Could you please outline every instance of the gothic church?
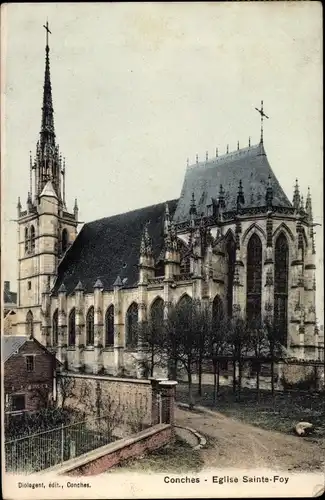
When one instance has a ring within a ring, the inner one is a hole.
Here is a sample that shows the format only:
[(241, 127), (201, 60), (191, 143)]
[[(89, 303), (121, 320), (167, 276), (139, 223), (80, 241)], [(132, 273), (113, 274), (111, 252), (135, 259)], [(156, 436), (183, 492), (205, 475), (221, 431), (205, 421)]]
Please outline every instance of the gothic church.
[(146, 321), (153, 309), (166, 318), (169, 306), (187, 296), (204, 300), (214, 307), (221, 307), (228, 316), (240, 314), (250, 318), (268, 313), (276, 317), (281, 327), (282, 338), (290, 354), (299, 358), (317, 359), (319, 343), (315, 312), (315, 251), (311, 195), (308, 190), (305, 204), (296, 181), (292, 204), (282, 189), (269, 164), (262, 135), (259, 143), (219, 156), (216, 150), (216, 156), (187, 166), (180, 198), (84, 224), (78, 235), (78, 207), (76, 202), (72, 211), (68, 210), (65, 199), (65, 166), (55, 135), (50, 74), (49, 47), (47, 41), (41, 129), (35, 157), (30, 159), (30, 186), (25, 211), (18, 200), (18, 249), (19, 253), (17, 335), (32, 335), (45, 345), (55, 350), (59, 359), (65, 362), (70, 370), (99, 373), (136, 375), (137, 340), (134, 325)]

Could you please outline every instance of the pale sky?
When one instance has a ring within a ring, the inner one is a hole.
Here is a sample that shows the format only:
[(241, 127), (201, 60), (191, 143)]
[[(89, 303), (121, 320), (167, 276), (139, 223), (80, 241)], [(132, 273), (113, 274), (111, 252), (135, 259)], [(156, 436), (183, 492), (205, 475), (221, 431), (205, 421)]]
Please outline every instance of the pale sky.
[[(248, 145), (249, 135), (253, 144), (259, 142), (260, 124), (257, 108), (264, 99), (264, 109), (270, 118), (265, 124), (264, 142), (269, 161), (285, 192), (291, 200), (296, 176), (304, 195), (311, 188), (315, 221), (323, 223), (322, 120), (322, 19), (321, 2), (267, 2), (201, 3), (142, 3), (11, 4), (2, 6), (1, 44), (3, 117), (2, 137), (3, 169), (2, 185), (3, 245), (2, 251), (3, 279), (12, 281), (12, 289), (16, 291), (17, 265), (16, 218), (17, 199), (20, 195), (24, 210), (29, 184), (29, 150), (34, 154), (40, 128), (45, 56), (45, 32), (43, 25), (48, 17), (50, 29), (50, 60), (56, 135), (62, 153), (66, 158), (66, 194), (68, 209), (72, 210), (74, 198), (78, 198), (80, 220), (84, 222), (179, 197), (188, 156), (193, 163), (197, 152), (202, 160), (207, 150), (212, 157), (217, 146), (221, 155), (229, 144), (229, 151)], [(318, 275), (317, 284), (317, 315), (323, 323), (323, 228), (318, 227), (316, 235)]]

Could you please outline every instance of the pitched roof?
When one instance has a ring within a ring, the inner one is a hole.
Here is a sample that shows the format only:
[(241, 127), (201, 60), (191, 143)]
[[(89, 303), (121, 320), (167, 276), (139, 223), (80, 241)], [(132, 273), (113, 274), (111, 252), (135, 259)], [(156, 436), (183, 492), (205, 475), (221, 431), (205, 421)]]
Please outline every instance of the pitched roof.
[(63, 364), (56, 358), (55, 353), (52, 352), (45, 346), (36, 339), (28, 336), (3, 335), (1, 340), (2, 342), (3, 361), (5, 362), (14, 354), (28, 341), (32, 341), (50, 356), (55, 359), (56, 363), (60, 365)]
[(48, 181), (44, 187), (40, 195), (40, 197), (44, 196), (57, 198), (57, 196), (55, 192), (52, 184), (51, 181)]
[(4, 305), (7, 304), (16, 304), (17, 302), (17, 293), (4, 289), (3, 294), (3, 299)]
[[(118, 275), (124, 284), (125, 288), (136, 286), (138, 279), (138, 270), (140, 243), (144, 225), (149, 221), (148, 231), (153, 242), (153, 250), (155, 259), (159, 255), (164, 241), (163, 229), (165, 202), (159, 204), (139, 209), (129, 212), (98, 220), (85, 224), (67, 253), (61, 262), (58, 269), (58, 275), (53, 292), (54, 296), (63, 282), (68, 294), (73, 292), (79, 281), (81, 281), (85, 292), (92, 292), (97, 278), (101, 280), (104, 290), (111, 290)], [(172, 216), (176, 208), (177, 200), (167, 201)]]
[(26, 336), (19, 336), (7, 335), (3, 336), (2, 337), (2, 344), (3, 360), (4, 362), (8, 360), (11, 356), (12, 355), (22, 347), (28, 339), (28, 337)]
[(231, 211), (236, 209), (236, 205), (239, 182), (241, 179), (245, 201), (244, 207), (257, 207), (265, 205), (266, 188), (269, 175), (273, 189), (273, 205), (281, 207), (291, 207), (291, 204), (281, 187), (269, 164), (263, 144), (259, 144), (193, 165), (187, 167), (180, 198), (174, 217), (175, 222), (186, 221), (189, 217), (192, 193), (194, 193), (198, 215), (206, 214), (206, 207), (210, 204), (212, 198), (217, 199), (221, 183), (225, 192), (225, 211)]

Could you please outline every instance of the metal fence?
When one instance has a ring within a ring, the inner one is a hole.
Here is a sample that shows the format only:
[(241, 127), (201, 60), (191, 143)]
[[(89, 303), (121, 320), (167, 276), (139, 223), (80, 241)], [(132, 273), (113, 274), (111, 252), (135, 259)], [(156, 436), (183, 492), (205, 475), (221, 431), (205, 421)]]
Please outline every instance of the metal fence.
[(78, 456), (110, 443), (117, 439), (112, 436), (111, 416), (103, 416), (101, 417), (67, 425), (62, 425), (54, 429), (34, 434), (5, 442), (5, 468), (7, 472), (22, 473), (34, 473), (61, 463)]

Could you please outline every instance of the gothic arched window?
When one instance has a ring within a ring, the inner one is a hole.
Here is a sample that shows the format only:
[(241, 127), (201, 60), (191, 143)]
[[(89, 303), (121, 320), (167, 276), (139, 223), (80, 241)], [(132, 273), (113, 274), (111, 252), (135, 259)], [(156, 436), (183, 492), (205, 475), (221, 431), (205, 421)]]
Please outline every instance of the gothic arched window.
[(181, 308), (190, 307), (191, 307), (192, 303), (192, 299), (189, 295), (185, 294), (180, 299), (177, 305), (177, 307)]
[(89, 345), (94, 345), (94, 308), (92, 305), (87, 312), (86, 321), (86, 344)]
[(274, 320), (277, 328), (280, 334), (280, 341), (283, 345), (287, 345), (287, 319), (288, 297), (288, 275), (289, 251), (287, 239), (285, 235), (282, 232), (278, 237), (275, 244), (274, 273)]
[(233, 299), (233, 285), (235, 268), (236, 252), (236, 248), (234, 239), (232, 233), (230, 233), (227, 239), (226, 244), (226, 249), (227, 271), (227, 285), (226, 289), (227, 313), (228, 317), (232, 317)]
[(61, 245), (62, 255), (67, 250), (68, 244), (68, 232), (66, 228), (64, 228), (62, 232)]
[(58, 342), (58, 309), (56, 309), (53, 315), (52, 324), (52, 344), (53, 346), (57, 346)]
[(32, 253), (35, 249), (35, 229), (33, 225), (32, 225), (30, 229), (31, 248)]
[(213, 301), (212, 306), (212, 317), (213, 325), (219, 324), (222, 320), (224, 316), (224, 312), (223, 305), (222, 301), (219, 295), (216, 295)]
[(29, 249), (29, 234), (28, 227), (25, 227), (24, 236), (24, 243), (25, 253), (27, 253)]
[(138, 306), (136, 303), (132, 303), (128, 309), (126, 315), (126, 347), (136, 347), (138, 338)]
[(75, 324), (75, 308), (73, 308), (70, 312), (69, 316), (68, 325), (68, 342), (69, 346), (75, 346), (76, 331)]
[(261, 305), (262, 283), (262, 244), (258, 234), (253, 234), (249, 240), (247, 247), (247, 287), (246, 291), (247, 295), (246, 314), (248, 322), (259, 321), (261, 317)]
[(155, 331), (157, 331), (162, 327), (164, 319), (164, 302), (162, 298), (158, 297), (154, 301), (151, 306), (150, 311), (150, 320)]
[(27, 330), (27, 334), (28, 336), (33, 337), (34, 335), (34, 330), (33, 313), (30, 311), (29, 310), (26, 316)]
[(105, 316), (105, 346), (110, 346), (114, 345), (114, 307), (112, 304), (107, 310)]

